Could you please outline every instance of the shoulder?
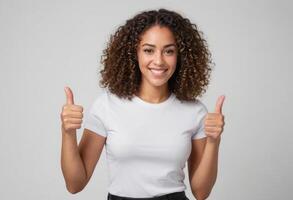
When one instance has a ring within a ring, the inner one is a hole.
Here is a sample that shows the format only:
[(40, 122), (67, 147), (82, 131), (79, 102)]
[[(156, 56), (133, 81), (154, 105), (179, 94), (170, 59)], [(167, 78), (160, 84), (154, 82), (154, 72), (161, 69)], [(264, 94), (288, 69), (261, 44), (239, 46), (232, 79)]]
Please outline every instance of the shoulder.
[(122, 100), (114, 94), (109, 91), (108, 89), (102, 88), (101, 88), (94, 101), (93, 104), (94, 107), (103, 107), (104, 111), (106, 109), (110, 109), (117, 104), (119, 104)]
[(107, 91), (105, 89), (101, 89), (96, 96), (94, 102), (98, 102), (104, 100), (107, 94)]
[(208, 111), (206, 105), (200, 100), (196, 100), (195, 103), (195, 107), (201, 112), (207, 112)]
[(195, 116), (200, 119), (202, 119), (208, 112), (208, 110), (206, 106), (201, 100), (197, 99), (194, 101), (190, 102), (190, 107), (193, 109), (189, 109), (193, 111), (191, 111), (194, 115)]
[(189, 110), (197, 113), (198, 112), (207, 112), (207, 107), (205, 105), (201, 100), (197, 99), (196, 100), (190, 101), (180, 101), (178, 100), (179, 105), (180, 105), (184, 107)]
[(93, 109), (97, 109), (105, 106), (105, 104), (107, 101), (108, 95), (108, 91), (105, 89), (101, 89), (98, 93), (94, 99), (94, 100), (91, 105), (92, 110)]
[(198, 122), (201, 122), (205, 117), (208, 112), (208, 110), (206, 106), (202, 101), (198, 100), (197, 101), (195, 107), (196, 105), (196, 114)]

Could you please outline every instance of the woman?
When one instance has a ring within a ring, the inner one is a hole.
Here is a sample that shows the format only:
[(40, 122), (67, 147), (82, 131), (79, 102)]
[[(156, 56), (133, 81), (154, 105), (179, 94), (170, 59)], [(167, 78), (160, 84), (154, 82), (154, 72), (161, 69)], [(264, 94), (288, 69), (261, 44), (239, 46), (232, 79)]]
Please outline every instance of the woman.
[(105, 144), (109, 174), (108, 199), (112, 200), (121, 199), (169, 199), (180, 200), (189, 199), (185, 196), (184, 171), (185, 164), (188, 160), (189, 181), (193, 195), (199, 200), (206, 199), (209, 195), (216, 180), (219, 144), (224, 124), (224, 117), (221, 110), (225, 96), (219, 97), (214, 113), (208, 113), (206, 107), (197, 98), (203, 94), (208, 84), (211, 70), (211, 59), (206, 43), (196, 25), (176, 12), (164, 9), (141, 12), (129, 20), (112, 35), (101, 61), (105, 68), (101, 70), (102, 77), (100, 84), (104, 89), (91, 106), (85, 119), (83, 136), (78, 146), (76, 136), (76, 129), (82, 128), (83, 108), (79, 105), (74, 105), (73, 94), (69, 87), (64, 88), (68, 99), (61, 112), (62, 128), (62, 141), (61, 164), (63, 173), (68, 191), (74, 193), (81, 191), (89, 181)]

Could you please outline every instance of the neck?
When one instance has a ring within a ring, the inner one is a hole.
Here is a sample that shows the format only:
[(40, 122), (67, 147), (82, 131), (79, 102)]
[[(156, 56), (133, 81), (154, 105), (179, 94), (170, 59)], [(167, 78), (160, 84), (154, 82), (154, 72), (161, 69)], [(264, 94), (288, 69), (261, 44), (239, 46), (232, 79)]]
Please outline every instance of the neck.
[(159, 103), (164, 101), (169, 98), (170, 94), (169, 89), (168, 91), (168, 86), (154, 87), (146, 87), (148, 86), (143, 87), (141, 86), (139, 90), (136, 94), (137, 96), (146, 101), (152, 103)]

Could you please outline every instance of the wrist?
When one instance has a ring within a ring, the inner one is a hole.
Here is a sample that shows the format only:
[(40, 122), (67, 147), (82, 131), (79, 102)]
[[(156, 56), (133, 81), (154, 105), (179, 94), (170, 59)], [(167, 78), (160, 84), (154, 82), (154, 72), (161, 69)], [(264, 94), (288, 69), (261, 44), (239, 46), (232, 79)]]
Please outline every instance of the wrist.
[(76, 137), (76, 130), (73, 130), (69, 131), (65, 130), (63, 126), (61, 128), (62, 135), (66, 137)]
[(217, 138), (207, 137), (207, 144), (219, 145), (221, 140), (221, 136), (220, 136)]

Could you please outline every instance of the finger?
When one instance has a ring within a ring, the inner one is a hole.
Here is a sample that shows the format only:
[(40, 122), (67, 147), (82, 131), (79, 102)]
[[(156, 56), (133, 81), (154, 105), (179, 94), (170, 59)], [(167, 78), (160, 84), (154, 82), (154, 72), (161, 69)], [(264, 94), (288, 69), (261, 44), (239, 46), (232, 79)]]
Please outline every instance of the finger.
[(66, 94), (66, 103), (69, 104), (74, 104), (74, 99), (73, 94), (70, 88), (69, 87), (65, 87), (64, 89)]
[(64, 119), (64, 123), (73, 124), (81, 124), (82, 123), (82, 119), (76, 118), (66, 118), (68, 119)]
[(206, 134), (207, 136), (215, 139), (220, 135), (214, 132), (208, 132), (207, 130)]
[(72, 105), (64, 104), (63, 106), (63, 110), (77, 111), (82, 112), (83, 112), (83, 107), (79, 105)]
[(206, 120), (204, 123), (205, 126), (213, 126), (224, 125), (225, 121), (223, 120)]
[(224, 115), (220, 113), (208, 113), (205, 118), (205, 120), (214, 120), (218, 119), (223, 120), (224, 119)]
[(72, 112), (63, 112), (62, 115), (63, 118), (83, 118), (83, 113), (78, 112), (74, 112), (70, 111)]
[(76, 129), (80, 129), (81, 128), (81, 124), (70, 124), (68, 125), (64, 125), (64, 129), (67, 131), (75, 131)]
[(220, 127), (224, 126), (224, 122), (214, 121), (206, 121), (205, 124), (206, 127)]
[(70, 108), (70, 110), (75, 111), (83, 112), (83, 107), (78, 105), (72, 105)]
[(218, 99), (216, 105), (215, 112), (218, 113), (222, 113), (222, 108), (224, 100), (225, 100), (225, 96), (223, 95), (221, 95)]
[(222, 128), (220, 127), (205, 127), (205, 131), (209, 133), (209, 132), (218, 133), (216, 132), (221, 132), (222, 130)]

